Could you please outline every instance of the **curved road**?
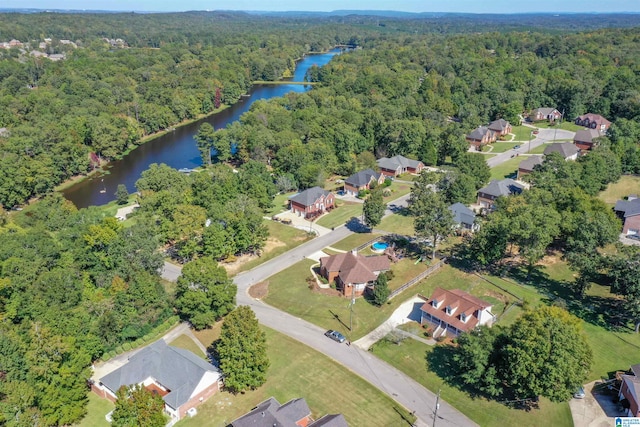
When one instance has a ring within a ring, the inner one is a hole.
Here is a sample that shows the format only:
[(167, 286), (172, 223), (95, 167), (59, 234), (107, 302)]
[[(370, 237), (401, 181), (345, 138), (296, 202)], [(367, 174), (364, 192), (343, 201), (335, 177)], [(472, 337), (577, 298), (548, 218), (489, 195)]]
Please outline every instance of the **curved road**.
[[(342, 226), (325, 235), (318, 237), (258, 266), (252, 270), (236, 275), (233, 280), (238, 287), (237, 304), (250, 306), (262, 324), (287, 335), (326, 355), (362, 377), (409, 410), (414, 411), (417, 418), (416, 426), (425, 427), (432, 424), (436, 398), (433, 393), (408, 376), (369, 353), (354, 346), (339, 344), (325, 337), (325, 330), (306, 321), (279, 310), (249, 296), (247, 292), (251, 285), (260, 282), (298, 262), (308, 256), (347, 237), (354, 232), (346, 226)], [(437, 423), (438, 426), (475, 426), (475, 423), (440, 398)], [(180, 273), (180, 267), (166, 262), (162, 274), (164, 279), (175, 281)], [(394, 208), (406, 206), (409, 194), (389, 203), (385, 216), (392, 214)]]
[(523, 142), (518, 149), (512, 149), (486, 160), (487, 164), (492, 168), (500, 164), (505, 162), (516, 155), (528, 154), (533, 149), (550, 141), (566, 139), (564, 140), (572, 140), (576, 133), (561, 129), (557, 129), (531, 128), (532, 131), (538, 129), (539, 132), (534, 139), (529, 142)]

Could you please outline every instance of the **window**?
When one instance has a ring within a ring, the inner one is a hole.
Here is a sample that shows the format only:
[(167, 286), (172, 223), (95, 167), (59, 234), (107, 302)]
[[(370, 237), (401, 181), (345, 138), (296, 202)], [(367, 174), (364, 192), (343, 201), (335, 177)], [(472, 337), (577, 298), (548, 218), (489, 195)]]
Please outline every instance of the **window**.
[(467, 319), (467, 315), (465, 313), (461, 313), (460, 318), (460, 320), (464, 323), (466, 323)]
[(435, 308), (437, 308), (439, 304), (439, 302), (435, 299), (433, 299), (432, 302), (432, 306)]
[(451, 306), (447, 306), (446, 309), (446, 314), (451, 315), (452, 311)]

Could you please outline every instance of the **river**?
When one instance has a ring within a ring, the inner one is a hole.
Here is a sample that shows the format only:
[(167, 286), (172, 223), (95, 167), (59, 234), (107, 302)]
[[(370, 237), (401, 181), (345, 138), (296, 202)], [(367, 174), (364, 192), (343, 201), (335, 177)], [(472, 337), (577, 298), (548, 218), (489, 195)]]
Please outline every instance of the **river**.
[[(105, 204), (115, 199), (115, 192), (119, 184), (125, 184), (130, 193), (136, 191), (135, 184), (142, 172), (154, 163), (164, 163), (174, 168), (193, 168), (201, 165), (201, 159), (194, 137), (203, 121), (210, 122), (215, 129), (219, 129), (236, 120), (249, 109), (252, 103), (258, 100), (280, 97), (290, 92), (303, 92), (309, 90), (311, 86), (301, 85), (286, 85), (254, 85), (249, 93), (250, 97), (245, 97), (229, 108), (199, 121), (176, 128), (175, 130), (141, 145), (124, 157), (107, 165), (104, 173), (94, 175), (64, 190), (62, 194), (79, 208)], [(302, 81), (308, 69), (314, 65), (322, 66), (328, 63), (335, 54), (340, 53), (339, 48), (326, 53), (307, 56), (298, 62), (292, 81)]]

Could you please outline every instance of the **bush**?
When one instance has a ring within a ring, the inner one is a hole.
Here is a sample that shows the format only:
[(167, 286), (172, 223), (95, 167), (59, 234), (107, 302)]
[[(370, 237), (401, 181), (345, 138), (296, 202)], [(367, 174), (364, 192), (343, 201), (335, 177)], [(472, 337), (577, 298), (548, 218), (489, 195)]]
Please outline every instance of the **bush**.
[(130, 351), (132, 348), (131, 343), (127, 342), (122, 345), (123, 352), (124, 351)]
[(384, 187), (388, 187), (392, 185), (392, 180), (390, 178), (386, 178), (383, 183)]

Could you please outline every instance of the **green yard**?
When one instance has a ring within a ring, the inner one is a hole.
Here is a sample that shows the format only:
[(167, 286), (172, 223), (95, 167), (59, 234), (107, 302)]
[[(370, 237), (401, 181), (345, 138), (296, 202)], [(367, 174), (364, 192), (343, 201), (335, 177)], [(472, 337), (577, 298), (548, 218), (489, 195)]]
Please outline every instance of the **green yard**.
[(332, 245), (333, 248), (340, 250), (348, 251), (357, 247), (377, 237), (381, 236), (380, 234), (372, 233), (354, 233), (342, 240)]
[[(384, 197), (384, 201), (387, 203), (411, 192), (412, 184), (398, 182), (394, 181), (391, 186), (387, 187), (392, 193), (388, 196)], [(410, 178), (418, 178), (415, 176), (411, 175)]]
[(544, 150), (548, 147), (548, 144), (541, 144), (541, 145), (532, 149), (527, 149), (527, 153), (530, 154), (543, 154)]
[(88, 396), (87, 415), (75, 426), (80, 427), (109, 427), (111, 424), (106, 421), (105, 415), (113, 410), (115, 406), (112, 402), (107, 399), (103, 399), (93, 392), (89, 392)]
[[(351, 426), (408, 426), (411, 422), (404, 421), (402, 416), (411, 419), (411, 414), (366, 381), (330, 359), (295, 340), (270, 329), (264, 328), (267, 338), (270, 365), (266, 383), (258, 389), (235, 395), (225, 392), (220, 392), (198, 407), (198, 415), (182, 420), (177, 426), (188, 426), (223, 427), (271, 396), (283, 403), (295, 398), (304, 397), (311, 409), (313, 418), (317, 419), (326, 414), (342, 413)], [(336, 393), (338, 387), (340, 396), (349, 398), (338, 398)]]
[(528, 142), (530, 139), (530, 134), (534, 129), (531, 128), (526, 126), (513, 126), (512, 128), (512, 132), (515, 136), (513, 141), (519, 141), (522, 145), (522, 142)]
[(362, 204), (355, 202), (344, 202), (340, 201), (335, 209), (331, 212), (322, 216), (317, 222), (318, 225), (329, 228), (333, 228), (345, 224), (353, 217), (360, 217), (362, 214)]
[(289, 197), (297, 193), (293, 192), (289, 192), (291, 193), (277, 194), (274, 198), (272, 204), (272, 208), (264, 214), (270, 217), (279, 213), (286, 211), (288, 208), (288, 203)]
[(498, 154), (512, 149), (516, 146), (520, 146), (523, 144), (520, 142), (499, 142), (499, 141), (492, 144), (492, 148), (490, 152)]
[(187, 350), (204, 359), (207, 360), (206, 356), (199, 347), (189, 335), (182, 334), (169, 343), (169, 345)]
[(574, 132), (576, 132), (579, 130), (585, 129), (585, 127), (576, 125), (576, 124), (570, 121), (564, 121), (557, 125), (551, 125), (546, 121), (540, 121), (542, 122), (537, 122), (533, 125), (540, 128), (547, 128), (554, 129), (556, 126), (558, 129), (562, 129)]
[(415, 235), (414, 226), (414, 217), (408, 214), (405, 208), (402, 212), (385, 217), (378, 226), (374, 227), (379, 230), (383, 230), (387, 232), (410, 236)]
[(631, 194), (640, 194), (640, 176), (628, 175), (623, 175), (619, 181), (608, 185), (607, 189), (600, 193), (598, 197), (606, 203), (611, 205), (615, 204), (617, 200), (621, 200)]
[(491, 169), (491, 179), (502, 179), (515, 176), (517, 172), (520, 161), (524, 160), (523, 156), (518, 156), (512, 158), (501, 164), (496, 166)]

